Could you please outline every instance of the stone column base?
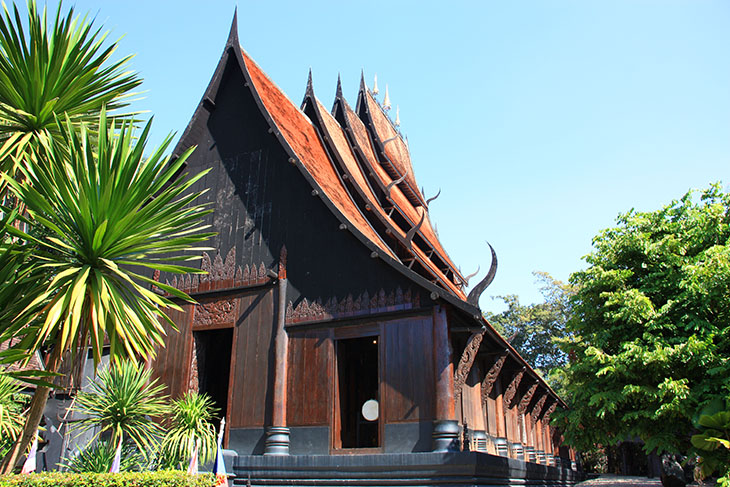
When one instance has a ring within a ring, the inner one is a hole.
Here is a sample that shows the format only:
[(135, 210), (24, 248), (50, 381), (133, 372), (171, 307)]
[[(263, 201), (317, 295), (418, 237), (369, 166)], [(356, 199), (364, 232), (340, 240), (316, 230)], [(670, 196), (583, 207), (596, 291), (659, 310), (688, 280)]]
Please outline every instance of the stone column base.
[(264, 455), (289, 455), (290, 431), (288, 427), (276, 427), (272, 426), (267, 428), (266, 435)]
[(459, 451), (459, 438), (460, 430), (458, 422), (455, 420), (436, 420), (434, 424), (432, 436), (432, 452), (438, 452)]

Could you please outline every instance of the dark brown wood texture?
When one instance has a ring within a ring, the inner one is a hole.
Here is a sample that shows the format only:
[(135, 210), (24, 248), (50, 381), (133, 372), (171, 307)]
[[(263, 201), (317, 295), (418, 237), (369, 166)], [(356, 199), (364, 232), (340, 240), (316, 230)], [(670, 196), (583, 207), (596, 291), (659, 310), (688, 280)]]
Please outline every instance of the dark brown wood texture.
[(288, 361), (288, 381), (287, 422), (288, 426), (305, 426), (328, 425), (330, 418), (332, 387), (332, 357), (332, 341), (329, 336), (329, 330), (325, 329), (290, 332), (288, 346), (289, 350)]
[(481, 382), (479, 377), (481, 373), (479, 365), (475, 363), (472, 368), (463, 386), (460, 400), (462, 415), (462, 423), (468, 425), (468, 429), (484, 431), (486, 429), (485, 422), (485, 416), (483, 412), (481, 401)]
[(164, 326), (167, 332), (166, 346), (158, 348), (157, 355), (152, 364), (153, 376), (166, 386), (168, 394), (174, 398), (180, 397), (189, 387), (190, 367), (192, 356), (192, 329), (191, 325), (193, 305), (187, 304), (182, 306), (183, 311), (168, 310), (167, 314), (177, 327), (177, 331), (168, 325)]
[(252, 427), (260, 427), (270, 424), (270, 416), (273, 388), (273, 346), (276, 315), (274, 302), (276, 293), (273, 287), (259, 293), (241, 296), (238, 305), (239, 314), (236, 323), (235, 341), (232, 360), (233, 371), (230, 386), (229, 423), (231, 428)]
[(384, 368), (384, 399), (383, 410), (386, 423), (432, 420), (434, 416), (434, 375), (432, 361), (432, 320), (430, 316), (399, 319), (384, 323), (384, 344), (385, 349)]

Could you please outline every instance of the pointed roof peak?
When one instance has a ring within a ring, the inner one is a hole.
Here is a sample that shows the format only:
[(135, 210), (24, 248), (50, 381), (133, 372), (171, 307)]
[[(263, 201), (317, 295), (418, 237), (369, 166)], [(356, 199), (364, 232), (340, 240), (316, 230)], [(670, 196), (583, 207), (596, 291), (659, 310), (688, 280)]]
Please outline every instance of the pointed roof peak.
[(235, 7), (227, 42), (227, 46), (232, 46), (239, 49), (240, 45), (238, 35), (237, 7)]
[(364, 75), (364, 69), (361, 69), (361, 73), (360, 88), (361, 91), (366, 91), (366, 87)]
[(337, 82), (336, 92), (335, 97), (337, 98), (341, 98), (343, 97), (342, 88), (341, 78), (340, 73), (338, 73)]
[(312, 69), (311, 67), (309, 68), (308, 77), (306, 92), (308, 94), (313, 95), (313, 86), (312, 73)]

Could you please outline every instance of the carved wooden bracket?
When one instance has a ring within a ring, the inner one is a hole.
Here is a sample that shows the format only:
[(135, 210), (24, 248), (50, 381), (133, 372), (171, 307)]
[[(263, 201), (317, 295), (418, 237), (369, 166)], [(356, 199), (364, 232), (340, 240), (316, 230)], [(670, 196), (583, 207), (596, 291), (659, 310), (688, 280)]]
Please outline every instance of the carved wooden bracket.
[(498, 358), (487, 373), (481, 385), (481, 398), (482, 408), (484, 408), (488, 398), (506, 360), (507, 356), (507, 351), (504, 351)]
[(503, 396), (504, 405), (506, 409), (508, 409), (514, 406), (513, 402), (520, 384), (521, 380), (524, 375), (526, 369), (524, 368), (513, 377)]
[(188, 386), (188, 390), (192, 392), (199, 392), (199, 372), (196, 341), (194, 338), (192, 341), (192, 356), (190, 373)]
[(518, 412), (520, 415), (524, 415), (538, 387), (539, 382), (535, 382), (526, 392), (523, 396), (518, 406)]
[(558, 404), (555, 400), (546, 411), (543, 416), (543, 425), (548, 426), (550, 421), (550, 417), (557, 407)]
[(485, 333), (487, 329), (482, 329), (482, 330), (472, 333), (461, 356), (454, 378), (454, 398), (457, 403), (460, 399), (463, 388), (474, 362)]
[[(266, 267), (263, 262), (258, 265), (236, 266), (236, 254), (235, 247), (232, 247), (223, 261), (220, 252), (212, 259), (208, 253), (202, 253), (201, 270), (208, 274), (192, 274), (174, 275), (171, 282), (166, 279), (166, 284), (188, 293), (196, 293), (264, 284), (271, 281)], [(160, 282), (160, 272), (154, 271), (153, 280)]]
[(338, 301), (336, 297), (331, 298), (324, 304), (320, 299), (310, 302), (305, 298), (295, 307), (289, 302), (286, 312), (286, 323), (289, 324), (322, 321), (348, 317), (406, 310), (420, 308), (420, 293), (412, 293), (410, 288), (404, 291), (399, 287), (388, 294), (382, 289), (371, 297), (367, 290), (355, 299), (351, 294)]
[(546, 402), (548, 398), (548, 393), (544, 393), (538, 400), (535, 405), (531, 413), (531, 421), (533, 425), (535, 425)]

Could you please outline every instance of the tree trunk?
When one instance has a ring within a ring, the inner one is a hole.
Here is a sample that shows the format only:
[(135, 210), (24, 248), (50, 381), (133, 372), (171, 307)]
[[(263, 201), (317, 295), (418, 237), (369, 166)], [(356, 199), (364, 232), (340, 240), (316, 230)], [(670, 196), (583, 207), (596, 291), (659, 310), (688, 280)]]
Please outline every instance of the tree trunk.
[[(22, 434), (5, 457), (0, 464), (0, 474), (12, 474), (22, 454), (27, 450), (37, 431), (45, 409), (51, 387), (37, 386), (32, 398), (25, 425)], [(59, 347), (54, 347), (45, 370), (53, 372), (57, 371), (60, 361)]]

